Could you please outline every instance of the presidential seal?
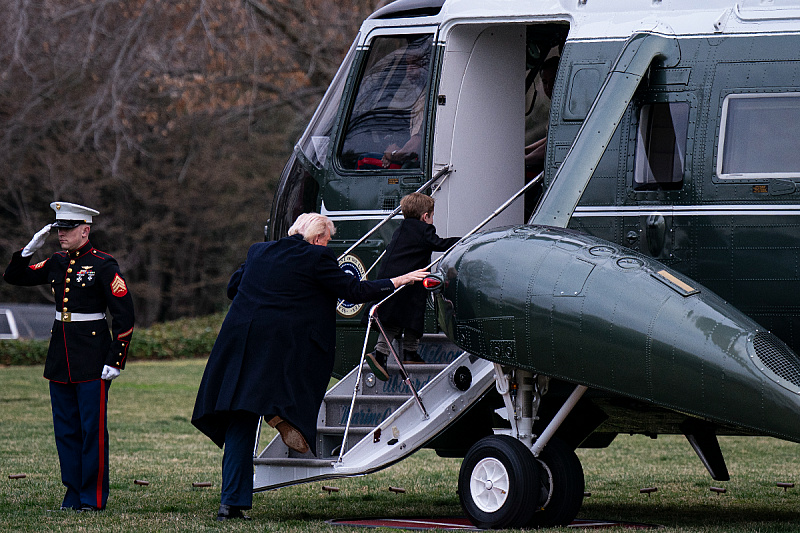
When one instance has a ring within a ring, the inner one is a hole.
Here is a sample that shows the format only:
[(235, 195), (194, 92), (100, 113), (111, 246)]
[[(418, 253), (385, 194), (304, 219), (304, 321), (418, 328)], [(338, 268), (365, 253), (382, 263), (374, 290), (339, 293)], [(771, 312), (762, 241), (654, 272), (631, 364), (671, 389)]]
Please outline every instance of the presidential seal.
[[(342, 270), (351, 275), (355, 276), (360, 280), (364, 278), (366, 270), (361, 260), (356, 256), (352, 254), (348, 254), (338, 262)], [(347, 317), (351, 317), (357, 314), (365, 304), (354, 304), (340, 299), (336, 309), (341, 316)]]

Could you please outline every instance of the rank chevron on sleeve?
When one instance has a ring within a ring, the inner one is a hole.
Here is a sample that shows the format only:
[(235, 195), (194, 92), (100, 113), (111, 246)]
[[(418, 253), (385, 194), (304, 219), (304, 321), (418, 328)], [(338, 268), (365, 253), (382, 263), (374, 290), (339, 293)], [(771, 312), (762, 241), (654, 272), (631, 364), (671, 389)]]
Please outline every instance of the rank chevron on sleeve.
[(117, 273), (111, 283), (110, 286), (113, 294), (118, 297), (122, 297), (126, 295), (128, 291), (126, 284), (122, 277)]

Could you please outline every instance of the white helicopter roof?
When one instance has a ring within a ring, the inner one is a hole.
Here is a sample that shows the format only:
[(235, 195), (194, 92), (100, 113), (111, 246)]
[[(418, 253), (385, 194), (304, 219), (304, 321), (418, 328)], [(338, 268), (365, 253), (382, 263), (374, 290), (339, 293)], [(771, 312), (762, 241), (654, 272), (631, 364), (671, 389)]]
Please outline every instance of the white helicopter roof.
[(362, 31), (382, 26), (439, 25), (444, 29), (457, 24), (483, 22), (514, 22), (562, 20), (571, 24), (570, 39), (604, 39), (626, 38), (636, 32), (647, 31), (677, 35), (713, 35), (737, 33), (796, 32), (800, 29), (800, 0), (512, 0), (397, 0), (374, 13), (365, 23)]

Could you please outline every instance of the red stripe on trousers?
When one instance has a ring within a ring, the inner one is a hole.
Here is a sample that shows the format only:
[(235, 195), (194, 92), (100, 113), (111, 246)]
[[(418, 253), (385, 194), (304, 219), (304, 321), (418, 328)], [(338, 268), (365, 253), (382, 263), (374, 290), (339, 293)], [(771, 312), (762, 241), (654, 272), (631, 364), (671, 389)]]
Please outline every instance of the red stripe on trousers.
[(104, 474), (104, 461), (105, 433), (106, 403), (105, 399), (106, 395), (106, 385), (105, 381), (101, 379), (100, 382), (100, 406), (99, 429), (99, 450), (97, 490), (97, 508), (102, 508), (102, 494)]

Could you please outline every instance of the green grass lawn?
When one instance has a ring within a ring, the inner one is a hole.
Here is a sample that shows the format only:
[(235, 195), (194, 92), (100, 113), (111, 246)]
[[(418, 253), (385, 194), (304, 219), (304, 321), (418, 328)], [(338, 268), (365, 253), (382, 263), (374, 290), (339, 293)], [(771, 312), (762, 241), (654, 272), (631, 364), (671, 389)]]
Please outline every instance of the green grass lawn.
[[(0, 367), (0, 531), (199, 531), (221, 529), (243, 531), (348, 531), (325, 523), (330, 518), (453, 516), (462, 514), (456, 492), (459, 460), (439, 458), (427, 449), (386, 470), (368, 476), (301, 485), (254, 495), (253, 522), (219, 523), (213, 519), (219, 502), (221, 451), (191, 426), (189, 419), (205, 360), (185, 360), (158, 362), (132, 362), (110, 388), (109, 427), (111, 442), (111, 494), (106, 512), (94, 514), (47, 511), (59, 507), (63, 493), (51, 425), (48, 387), (39, 367)], [(683, 437), (667, 436), (653, 440), (639, 436), (620, 436), (607, 450), (578, 450), (590, 494), (578, 517), (664, 524), (668, 532), (771, 532), (800, 531), (800, 449), (798, 445), (767, 438), (720, 438), (732, 478), (731, 482), (713, 482)], [(797, 488), (786, 491), (775, 486), (779, 482), (798, 482)], [(329, 494), (322, 491), (322, 484), (339, 487), (340, 492)], [(638, 492), (643, 487), (659, 488), (651, 497)], [(406, 488), (404, 495), (388, 492), (389, 485)], [(262, 445), (275, 433), (268, 427), (262, 433)], [(212, 488), (193, 488), (192, 482), (212, 482)], [(711, 486), (727, 488), (725, 495), (710, 491)], [(9, 474), (28, 474), (25, 479), (8, 479)], [(135, 485), (134, 480), (148, 480), (148, 486)]]

